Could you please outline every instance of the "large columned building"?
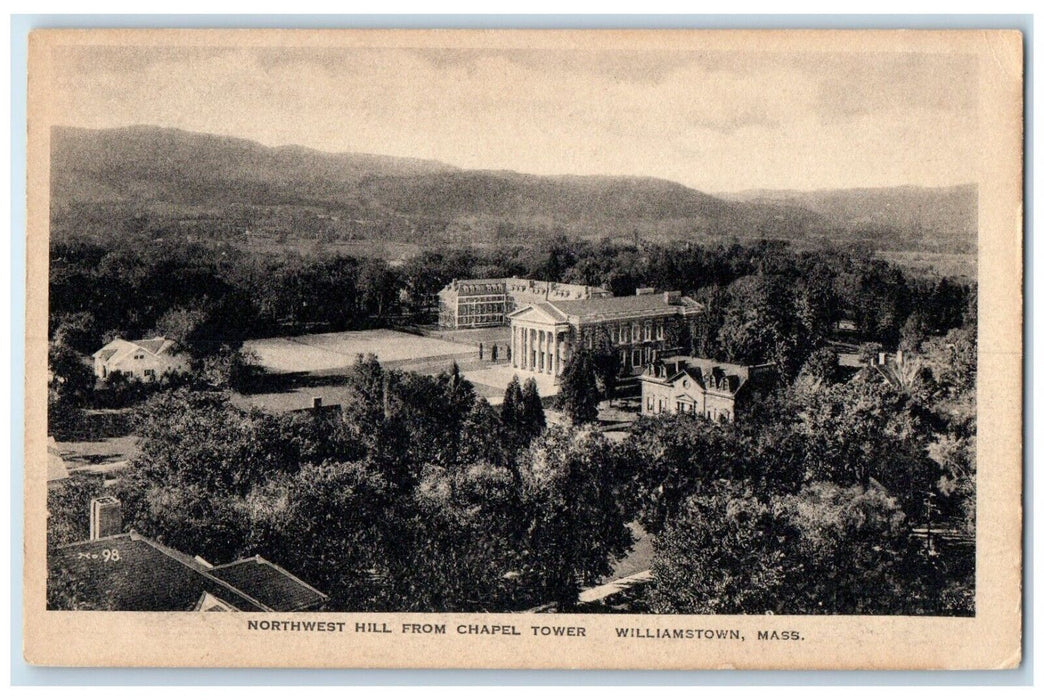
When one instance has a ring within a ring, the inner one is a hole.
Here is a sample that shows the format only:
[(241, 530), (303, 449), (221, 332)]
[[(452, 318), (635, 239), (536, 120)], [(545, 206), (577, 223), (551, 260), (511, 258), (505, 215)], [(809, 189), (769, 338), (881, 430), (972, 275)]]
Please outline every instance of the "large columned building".
[(578, 345), (591, 349), (607, 340), (619, 355), (622, 374), (633, 374), (651, 362), (655, 362), (665, 350), (675, 351), (669, 344), (668, 324), (693, 317), (703, 309), (700, 304), (675, 292), (655, 293), (650, 290), (641, 290), (633, 297), (605, 297), (571, 301), (546, 301), (529, 304), (508, 314), (511, 330), (511, 364), (515, 369), (558, 377)]
[(439, 326), (451, 329), (476, 328), (506, 325), (508, 313), (530, 304), (548, 301), (568, 301), (612, 296), (609, 291), (599, 287), (515, 278), (454, 280), (439, 292)]

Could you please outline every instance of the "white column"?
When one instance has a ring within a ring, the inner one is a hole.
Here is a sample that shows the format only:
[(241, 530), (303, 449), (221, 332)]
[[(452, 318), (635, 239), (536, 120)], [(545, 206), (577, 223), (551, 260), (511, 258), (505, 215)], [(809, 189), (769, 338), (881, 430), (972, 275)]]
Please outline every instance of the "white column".
[(540, 358), (541, 360), (537, 367), (542, 373), (547, 371), (547, 330), (542, 330), (539, 335), (540, 351)]
[(557, 329), (554, 333), (554, 352), (553, 359), (554, 357), (553, 376), (558, 377), (560, 370), (560, 340), (559, 342), (560, 335)]
[(554, 357), (555, 343), (555, 331), (549, 331), (547, 337), (548, 347), (548, 351), (547, 373), (552, 376), (554, 375), (554, 367), (555, 361)]

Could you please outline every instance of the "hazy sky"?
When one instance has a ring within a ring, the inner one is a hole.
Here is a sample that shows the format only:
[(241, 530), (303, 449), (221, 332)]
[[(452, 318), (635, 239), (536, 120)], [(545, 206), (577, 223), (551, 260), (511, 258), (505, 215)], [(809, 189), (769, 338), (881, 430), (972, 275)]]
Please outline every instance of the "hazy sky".
[(655, 175), (710, 192), (763, 188), (803, 189), (911, 184), (933, 186), (975, 181), (978, 161), (977, 76), (975, 58), (926, 54), (823, 54), (589, 50), (213, 49), (81, 47), (56, 49), (58, 123), (92, 128), (147, 124), (243, 137), (269, 145), (297, 144), (328, 151), (353, 151), (435, 159), (466, 168), (508, 169), (539, 174)]

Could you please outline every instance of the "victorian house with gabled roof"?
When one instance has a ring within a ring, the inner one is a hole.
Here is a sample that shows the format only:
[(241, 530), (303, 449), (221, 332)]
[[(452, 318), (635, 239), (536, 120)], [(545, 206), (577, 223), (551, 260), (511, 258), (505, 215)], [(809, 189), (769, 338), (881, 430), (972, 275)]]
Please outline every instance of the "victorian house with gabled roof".
[(641, 411), (642, 415), (675, 414), (679, 413), (703, 416), (711, 420), (734, 421), (746, 408), (747, 401), (757, 389), (768, 386), (775, 378), (775, 365), (769, 364), (747, 366), (688, 356), (673, 356), (652, 364), (641, 374)]

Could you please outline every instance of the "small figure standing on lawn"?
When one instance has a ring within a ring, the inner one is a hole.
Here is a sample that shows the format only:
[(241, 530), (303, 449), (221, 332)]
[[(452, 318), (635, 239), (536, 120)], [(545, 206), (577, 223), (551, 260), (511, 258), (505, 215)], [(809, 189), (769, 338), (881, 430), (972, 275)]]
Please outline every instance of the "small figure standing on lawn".
[(483, 360), (483, 354), (484, 350), (483, 345), (480, 341), (479, 346), (479, 352), (478, 352), (480, 361), (482, 358)]
[(498, 358), (498, 347), (495, 343), (491, 348), (491, 362), (497, 362)]

